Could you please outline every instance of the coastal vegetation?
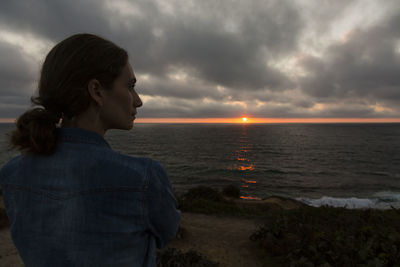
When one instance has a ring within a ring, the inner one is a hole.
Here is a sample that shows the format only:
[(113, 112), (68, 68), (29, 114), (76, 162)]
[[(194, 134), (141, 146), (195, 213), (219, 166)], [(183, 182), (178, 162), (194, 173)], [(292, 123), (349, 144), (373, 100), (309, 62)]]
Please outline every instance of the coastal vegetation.
[(286, 266), (400, 266), (400, 216), (396, 210), (351, 210), (344, 208), (323, 207), (315, 208), (310, 207), (294, 210), (283, 210), (277, 213), (269, 214), (264, 223), (250, 238), (264, 248), (266, 252), (273, 256), (281, 257)]
[[(240, 201), (224, 197), (223, 194), (211, 188), (201, 186), (190, 190), (178, 198), (181, 210), (188, 212), (198, 212), (210, 214), (219, 214), (233, 216), (242, 216), (262, 219), (263, 223), (259, 227), (249, 238), (263, 248), (266, 254), (281, 262), (281, 266), (318, 266), (322, 267), (333, 266), (400, 266), (400, 211), (393, 207), (389, 210), (336, 208), (325, 206), (317, 208), (300, 204), (295, 208), (288, 209), (283, 207), (279, 208), (265, 201)], [(261, 205), (253, 205), (257, 202)]]
[(194, 267), (218, 267), (219, 263), (212, 261), (208, 259), (202, 254), (193, 250), (189, 250), (188, 252), (183, 252), (175, 248), (168, 248), (158, 252), (157, 257), (157, 267), (189, 267), (187, 266)]

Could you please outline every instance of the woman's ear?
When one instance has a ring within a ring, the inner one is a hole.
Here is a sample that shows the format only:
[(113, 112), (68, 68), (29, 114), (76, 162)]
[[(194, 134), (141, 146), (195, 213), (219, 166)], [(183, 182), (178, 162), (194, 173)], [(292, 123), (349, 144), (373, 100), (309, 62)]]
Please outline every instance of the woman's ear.
[(104, 105), (103, 104), (104, 98), (104, 93), (105, 93), (100, 83), (97, 79), (93, 79), (88, 82), (88, 84), (87, 89), (89, 94), (96, 103), (100, 106)]

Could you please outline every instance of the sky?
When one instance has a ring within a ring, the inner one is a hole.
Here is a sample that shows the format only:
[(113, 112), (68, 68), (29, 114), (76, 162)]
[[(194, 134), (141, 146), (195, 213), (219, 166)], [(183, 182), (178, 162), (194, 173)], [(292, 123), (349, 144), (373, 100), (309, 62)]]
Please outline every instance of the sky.
[(356, 118), (380, 120), (400, 120), (400, 6), (398, 0), (373, 1), (369, 0), (294, 0), (248, 1), (186, 0), (117, 0), (21, 1), (1, 0), (0, 8), (0, 118), (16, 118), (31, 107), (30, 96), (35, 95), (41, 66), (47, 53), (57, 43), (73, 34), (85, 32), (97, 34), (114, 42), (128, 51), (129, 59), (137, 78), (137, 91), (144, 104), (138, 110), (137, 118), (178, 118), (200, 120), (204, 118), (280, 118), (284, 119), (343, 118), (349, 120)]

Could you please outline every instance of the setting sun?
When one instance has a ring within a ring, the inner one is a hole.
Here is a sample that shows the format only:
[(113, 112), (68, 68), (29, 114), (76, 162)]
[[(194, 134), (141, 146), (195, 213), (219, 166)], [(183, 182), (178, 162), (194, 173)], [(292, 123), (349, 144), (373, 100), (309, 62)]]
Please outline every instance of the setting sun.
[(244, 116), (242, 119), (243, 122), (246, 122), (247, 120), (246, 116), (245, 118)]

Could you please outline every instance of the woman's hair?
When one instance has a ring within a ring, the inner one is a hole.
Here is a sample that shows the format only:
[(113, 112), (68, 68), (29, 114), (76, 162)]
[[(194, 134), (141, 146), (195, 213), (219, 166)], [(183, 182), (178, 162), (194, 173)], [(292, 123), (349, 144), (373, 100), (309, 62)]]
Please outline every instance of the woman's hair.
[(95, 35), (83, 33), (71, 36), (54, 46), (46, 57), (42, 67), (38, 88), (38, 96), (32, 96), (30, 99), (33, 104), (44, 106), (31, 109), (22, 114), (16, 121), (16, 128), (9, 136), (9, 150), (16, 148), (23, 153), (49, 155), (55, 151), (57, 144), (59, 131), (57, 129), (56, 124), (61, 117), (71, 118), (86, 110), (92, 100), (87, 90), (88, 82), (92, 79), (97, 79), (105, 89), (111, 89), (114, 81), (121, 73), (128, 60), (128, 55), (126, 51), (110, 41)]

